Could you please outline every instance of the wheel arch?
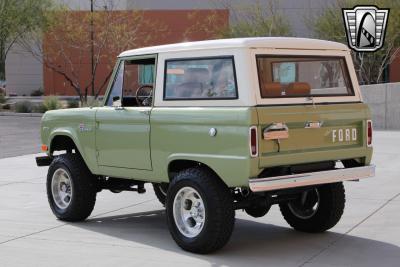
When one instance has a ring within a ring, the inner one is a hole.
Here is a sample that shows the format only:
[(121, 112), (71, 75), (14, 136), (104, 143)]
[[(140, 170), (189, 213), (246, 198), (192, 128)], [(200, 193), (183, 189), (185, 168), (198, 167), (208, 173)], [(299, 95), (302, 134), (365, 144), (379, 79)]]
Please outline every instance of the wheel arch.
[(51, 139), (50, 141), (49, 152), (51, 156), (55, 151), (61, 151), (66, 150), (66, 151), (74, 149), (76, 153), (82, 154), (81, 153), (75, 142), (71, 136), (66, 134), (55, 134)]
[(97, 166), (95, 161), (88, 159), (84, 149), (74, 136), (70, 132), (66, 131), (58, 131), (52, 133), (49, 139), (49, 146), (48, 150), (49, 156), (53, 155), (54, 151), (61, 151), (65, 150), (68, 152), (73, 152), (68, 150), (74, 149), (76, 153), (80, 155), (86, 165), (92, 173), (97, 173)]
[(171, 161), (170, 161), (168, 165), (168, 174), (169, 182), (171, 182), (175, 174), (185, 169), (192, 168), (203, 168), (209, 171), (215, 175), (217, 177), (228, 187), (228, 186), (218, 173), (212, 168), (208, 165), (202, 162), (197, 160), (181, 159), (175, 159)]

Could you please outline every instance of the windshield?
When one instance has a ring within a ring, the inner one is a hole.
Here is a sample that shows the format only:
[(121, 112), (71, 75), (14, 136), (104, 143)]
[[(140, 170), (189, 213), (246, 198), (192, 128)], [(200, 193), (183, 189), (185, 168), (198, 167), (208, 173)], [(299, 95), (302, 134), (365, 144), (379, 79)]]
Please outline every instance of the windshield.
[(343, 96), (353, 96), (354, 92), (350, 82), (348, 71), (346, 65), (345, 59), (341, 57), (291, 56), (279, 56), (257, 55), (257, 65), (261, 97), (266, 98), (301, 97), (310, 97)]

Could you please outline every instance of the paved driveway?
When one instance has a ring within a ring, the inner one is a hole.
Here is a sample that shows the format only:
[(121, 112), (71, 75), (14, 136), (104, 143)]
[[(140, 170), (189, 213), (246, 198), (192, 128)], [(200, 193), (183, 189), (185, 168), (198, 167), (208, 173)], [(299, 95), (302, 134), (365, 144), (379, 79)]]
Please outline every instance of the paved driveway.
[(237, 211), (235, 229), (231, 240), (223, 250), (211, 255), (197, 255), (184, 252), (177, 247), (171, 238), (165, 223), (165, 215), (162, 207), (157, 201), (150, 187), (145, 195), (127, 192), (113, 194), (107, 191), (99, 194), (94, 212), (87, 222), (77, 223), (66, 223), (56, 220), (48, 207), (45, 191), (46, 168), (35, 168), (33, 155), (20, 156), (12, 158), (0, 159), (0, 266), (276, 266), (400, 266), (400, 172), (399, 168), (400, 156), (400, 132), (375, 132), (375, 152), (374, 163), (378, 165), (376, 178), (362, 181), (346, 183), (347, 199), (345, 212), (340, 223), (329, 232), (322, 234), (307, 234), (296, 232), (289, 228), (282, 218), (277, 207), (273, 207), (270, 213), (259, 219), (251, 218), (241, 211)]
[(41, 146), (40, 137), (40, 117), (24, 117), (4, 116), (0, 116), (0, 158), (3, 158), (28, 154), (36, 153), (40, 152), (40, 144)]

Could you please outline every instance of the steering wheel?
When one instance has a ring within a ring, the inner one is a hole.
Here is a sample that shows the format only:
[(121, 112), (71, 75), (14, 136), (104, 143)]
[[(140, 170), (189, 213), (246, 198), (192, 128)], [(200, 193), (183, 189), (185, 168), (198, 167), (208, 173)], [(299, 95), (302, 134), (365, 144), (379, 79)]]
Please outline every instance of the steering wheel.
[(151, 85), (142, 85), (144, 86), (140, 86), (136, 91), (136, 99), (139, 106), (151, 106), (152, 102), (152, 98), (153, 86)]

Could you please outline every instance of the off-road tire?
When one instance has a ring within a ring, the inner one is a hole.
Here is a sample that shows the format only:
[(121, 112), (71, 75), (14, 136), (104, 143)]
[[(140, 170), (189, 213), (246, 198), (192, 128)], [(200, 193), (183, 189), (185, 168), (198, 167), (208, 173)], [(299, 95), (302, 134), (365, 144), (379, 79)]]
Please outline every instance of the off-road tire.
[(166, 194), (168, 190), (168, 184), (166, 183), (153, 183), (153, 188), (156, 196), (160, 203), (164, 206), (165, 206), (166, 198)]
[(311, 233), (318, 233), (326, 231), (335, 226), (339, 221), (343, 213), (345, 205), (345, 192), (343, 183), (335, 183), (323, 185), (317, 188), (319, 196), (319, 206), (315, 214), (311, 218), (303, 219), (295, 215), (289, 207), (289, 203), (280, 204), (280, 209), (283, 216), (287, 223), (296, 230), (299, 231)]
[[(46, 185), (47, 189), (48, 202), (55, 216), (59, 219), (65, 221), (81, 221), (86, 219), (91, 213), (94, 207), (96, 201), (97, 187), (95, 178), (85, 164), (82, 158), (79, 154), (63, 154), (56, 157), (51, 164), (48, 170), (47, 181)], [(60, 168), (64, 169), (70, 176), (73, 195), (72, 195), (70, 204), (64, 209), (60, 209), (55, 203), (52, 193), (51, 185), (54, 172)]]
[[(202, 168), (189, 168), (178, 173), (170, 184), (166, 200), (166, 211), (168, 227), (173, 238), (182, 249), (195, 253), (204, 254), (213, 252), (223, 247), (229, 240), (234, 227), (235, 213), (233, 206), (233, 200), (229, 188), (212, 172)], [(190, 187), (196, 190), (200, 195), (203, 201), (205, 209), (205, 222), (201, 231), (197, 236), (190, 238), (182, 234), (177, 227), (174, 218), (173, 207), (176, 194), (184, 187)]]

